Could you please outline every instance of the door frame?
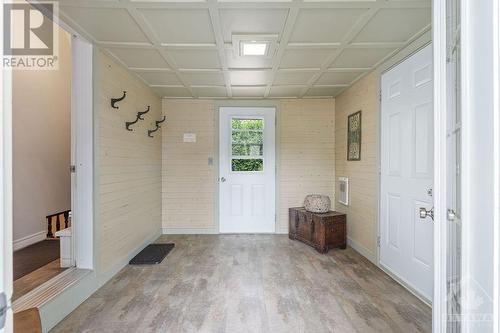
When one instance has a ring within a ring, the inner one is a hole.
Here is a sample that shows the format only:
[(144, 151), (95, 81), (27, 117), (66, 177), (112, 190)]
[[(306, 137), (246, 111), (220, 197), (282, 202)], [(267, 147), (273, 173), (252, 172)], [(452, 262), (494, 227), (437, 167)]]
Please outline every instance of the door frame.
[[(9, 333), (13, 331), (13, 312), (11, 307), (11, 300), (13, 292), (13, 269), (12, 256), (13, 248), (12, 229), (13, 225), (12, 184), (12, 74), (11, 70), (3, 70), (3, 67), (0, 71), (0, 163), (0, 229), (0, 254), (2, 257), (0, 260), (1, 269), (0, 280), (0, 291), (5, 292), (8, 307), (6, 316), (5, 327), (0, 332), (5, 332)], [(0, 6), (0, 33), (3, 37), (4, 22), (3, 21), (3, 6)]]
[(279, 152), (280, 146), (280, 120), (280, 104), (278, 100), (241, 100), (222, 100), (214, 102), (214, 107), (215, 115), (214, 119), (215, 123), (214, 148), (214, 155), (213, 159), (214, 169), (215, 192), (214, 205), (214, 214), (213, 218), (216, 225), (214, 233), (220, 234), (220, 204), (219, 200), (220, 196), (220, 190), (219, 181), (221, 176), (220, 173), (220, 158), (219, 154), (220, 150), (220, 107), (242, 107), (240, 108), (264, 107), (275, 108), (275, 164), (276, 168), (275, 175), (275, 212), (276, 216), (275, 223), (275, 230), (274, 234), (287, 234), (279, 229), (279, 213), (280, 209), (279, 198), (280, 191), (279, 190), (280, 166), (280, 156)]
[[(491, 297), (493, 302), (492, 313), (492, 324), (493, 332), (499, 332), (499, 270), (500, 208), (498, 204), (500, 200), (500, 72), (500, 37), (499, 28), (500, 10), (497, 1), (484, 2), (483, 12), (471, 10), (478, 7), (475, 0), (461, 0), (460, 24), (461, 28), (461, 91), (462, 155), (461, 159), (462, 195), (461, 201), (462, 211), (462, 240), (461, 244), (462, 262), (462, 279), (474, 279), (476, 274), (493, 274), (494, 279)], [(447, 162), (446, 131), (447, 86), (446, 59), (447, 38), (446, 1), (440, 0), (433, 0), (434, 80), (434, 108), (442, 112), (435, 112), (434, 137), (435, 150), (434, 154), (435, 164), (435, 233), (434, 238), (435, 260), (434, 287), (433, 332), (446, 332), (445, 316), (447, 312), (446, 241), (447, 184), (446, 169)], [(483, 126), (486, 133), (491, 133), (491, 141), (485, 143), (492, 148), (492, 159), (485, 162), (487, 168), (491, 167), (494, 172), (479, 176), (475, 172), (480, 162), (476, 161), (478, 146), (475, 136), (478, 130), (477, 115), (478, 101), (492, 102), (491, 116), (487, 119), (492, 123), (491, 127)], [(477, 260), (477, 247), (473, 247), (473, 235), (478, 232), (474, 227), (473, 221), (484, 216), (492, 216), (491, 230), (482, 225), (480, 231), (493, 233), (493, 253), (484, 253), (484, 260), (488, 260), (492, 267), (490, 272), (479, 271), (471, 264)], [(467, 320), (468, 316), (476, 314), (469, 294), (470, 282), (462, 280), (462, 315), (465, 319), (462, 323), (463, 332), (474, 332), (476, 328), (474, 321)], [(487, 62), (491, 55), (492, 63), (492, 75), (479, 90), (473, 86), (478, 79), (477, 72), (483, 72), (488, 63), (474, 52), (478, 49), (476, 44), (483, 48), (485, 44), (491, 45), (491, 54), (484, 55)], [(478, 209), (478, 203), (485, 199), (494, 203), (493, 207), (487, 206)], [(483, 183), (486, 177), (494, 185), (486, 189), (487, 193), (483, 193), (486, 187)], [(485, 8), (490, 10), (485, 14)], [(486, 15), (482, 17), (477, 13)]]
[[(73, 218), (72, 225), (73, 230), (72, 241), (74, 267), (68, 269), (13, 302), (12, 306), (18, 311), (28, 307), (37, 306), (56, 296), (65, 287), (59, 281), (75, 270), (82, 269), (90, 270), (94, 269), (94, 185), (94, 89), (93, 80), (94, 48), (92, 44), (62, 21), (58, 19), (56, 23), (70, 34), (71, 38), (72, 75), (71, 83), (71, 164), (76, 165), (76, 173), (72, 174), (72, 203)], [(2, 130), (0, 141), (3, 145), (2, 168), (2, 177), (4, 182), (2, 190), (3, 196), (2, 209), (4, 217), (4, 230), (10, 230), (9, 234), (0, 239), (0, 245), (6, 250), (10, 250), (10, 272), (4, 272), (10, 274), (9, 286), (11, 298), (13, 281), (12, 272), (12, 170), (12, 79), (9, 72), (9, 77), (2, 75), (3, 82), (6, 86), (3, 91), (3, 115), (0, 119)]]
[[(94, 54), (94, 47), (89, 37), (83, 35), (65, 22), (68, 18), (58, 11), (59, 17), (55, 17), (54, 23), (71, 35), (71, 129), (71, 155), (70, 164), (76, 168), (76, 172), (71, 173), (72, 246), (72, 264), (77, 268), (93, 270), (94, 266), (94, 196), (94, 189), (96, 185), (94, 181), (94, 129), (97, 123), (94, 122), (94, 107), (98, 93), (93, 77), (95, 63)], [(45, 12), (46, 8), (42, 6), (36, 6), (41, 12)], [(31, 4), (36, 5), (39, 0), (30, 0)]]
[[(496, 167), (495, 180), (496, 187), (495, 194), (497, 204), (500, 200), (500, 132), (500, 47), (500, 4), (498, 1), (493, 3), (494, 10), (493, 13), (493, 30), (494, 39), (493, 44), (494, 60), (494, 85), (493, 89), (494, 95), (494, 142), (495, 140), (494, 158)], [(494, 332), (500, 332), (500, 226), (498, 222), (500, 221), (500, 205), (497, 205), (494, 212), (495, 220), (496, 221), (494, 233), (494, 305), (494, 312), (493, 316), (494, 320)]]
[(72, 143), (71, 164), (76, 167), (76, 172), (71, 174), (72, 182), (72, 216), (74, 220), (73, 227), (73, 262), (75, 267), (85, 269), (94, 269), (93, 239), (94, 235), (93, 225), (94, 183), (94, 143), (93, 92), (93, 48), (92, 44), (75, 32), (68, 26), (60, 21), (61, 27), (70, 33), (72, 37), (71, 43), (72, 51), (71, 108), (71, 127)]
[[(463, 225), (462, 254), (462, 276), (474, 279), (479, 275), (493, 275), (492, 291), (490, 295), (492, 303), (491, 323), (492, 331), (498, 333), (500, 329), (500, 292), (499, 288), (500, 266), (500, 156), (500, 26), (500, 5), (497, 0), (485, 1), (483, 6), (477, 6), (477, 0), (461, 0), (461, 36), (462, 62), (461, 66), (462, 78), (462, 125), (463, 129), (462, 142), (462, 170), (463, 178), (462, 205)], [(487, 232), (492, 234), (492, 253), (485, 252), (483, 260), (488, 261), (492, 271), (484, 272), (485, 268), (480, 272), (474, 265), (477, 260), (477, 240), (473, 235), (479, 232)], [(476, 139), (478, 128), (489, 136), (480, 143), (492, 150), (490, 159), (484, 161), (486, 168), (491, 168), (492, 172), (478, 175), (477, 149), (479, 145)], [(465, 289), (462, 308), (469, 309), (464, 315), (475, 315), (474, 307), (470, 302), (474, 299), (467, 294), (469, 290)], [(491, 122), (491, 127), (482, 125), (478, 127), (477, 116), (481, 111), (477, 108), (488, 104), (487, 119), (481, 118), (483, 124)], [(491, 225), (483, 226), (479, 231), (471, 221), (485, 216), (491, 217)], [(469, 320), (464, 323), (464, 332), (473, 332), (477, 330), (474, 322)], [(491, 71), (491, 76), (481, 77), (481, 85), (477, 85), (479, 74)], [(491, 201), (493, 205), (477, 205), (484, 200)], [(485, 177), (491, 177), (487, 179), (493, 186), (485, 186)], [(462, 288), (469, 286), (464, 281)]]
[(433, 18), (432, 16), (433, 32), (434, 104), (434, 222), (434, 289), (432, 313), (433, 332), (444, 332), (447, 326), (442, 322), (443, 315), (447, 313), (446, 295), (447, 291), (446, 282), (446, 234), (447, 180), (446, 176), (447, 158), (447, 121), (446, 116), (447, 102), (446, 67), (447, 47), (446, 40), (447, 36), (446, 1), (438, 0), (433, 0)]

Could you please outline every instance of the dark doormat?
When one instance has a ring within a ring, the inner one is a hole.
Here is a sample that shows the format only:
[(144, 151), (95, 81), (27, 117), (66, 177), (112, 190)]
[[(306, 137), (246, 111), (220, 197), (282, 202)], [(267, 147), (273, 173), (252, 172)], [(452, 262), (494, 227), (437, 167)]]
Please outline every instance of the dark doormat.
[(13, 269), (14, 281), (57, 259), (60, 257), (60, 247), (59, 239), (52, 239), (48, 240), (45, 240), (31, 245), (19, 250), (13, 252)]
[(167, 244), (151, 244), (147, 246), (132, 259), (128, 264), (135, 265), (158, 264), (162, 262), (162, 261), (175, 246), (172, 242)]

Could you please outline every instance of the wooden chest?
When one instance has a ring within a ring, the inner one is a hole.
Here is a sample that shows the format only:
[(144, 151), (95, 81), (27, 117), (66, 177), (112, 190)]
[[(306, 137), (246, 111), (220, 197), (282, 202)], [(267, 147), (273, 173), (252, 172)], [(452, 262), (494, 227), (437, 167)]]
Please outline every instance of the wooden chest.
[(332, 211), (325, 213), (313, 213), (306, 211), (303, 207), (289, 208), (289, 238), (299, 240), (313, 247), (320, 253), (326, 253), (329, 249), (338, 247), (342, 249), (346, 249), (346, 215), (338, 212)]

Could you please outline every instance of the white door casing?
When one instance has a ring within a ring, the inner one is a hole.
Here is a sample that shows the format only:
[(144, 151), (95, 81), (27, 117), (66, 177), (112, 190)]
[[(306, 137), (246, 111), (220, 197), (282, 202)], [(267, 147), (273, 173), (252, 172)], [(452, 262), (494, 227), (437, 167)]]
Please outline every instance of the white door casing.
[(430, 211), (433, 205), (432, 192), (433, 180), (433, 85), (432, 46), (428, 45), (401, 63), (382, 75), (381, 128), (381, 176), (380, 219), (380, 264), (390, 271), (423, 297), (431, 302), (433, 293), (433, 222), (430, 217), (423, 219), (419, 218), (419, 209), (423, 207)]
[[(13, 291), (12, 240), (12, 74), (11, 70), (6, 69), (0, 71), (0, 171), (0, 296), (7, 304), (0, 304), (3, 310), (8, 309), (6, 313), (4, 326), (0, 329), (0, 333), (8, 333), (13, 332), (13, 320), (12, 309), (10, 308)], [(0, 6), (0, 35), (3, 35), (4, 24), (3, 19), (4, 17), (3, 6)]]
[(75, 171), (72, 175), (72, 198), (73, 264), (79, 268), (88, 269), (93, 269), (93, 203), (94, 198), (93, 183), (93, 120), (93, 70), (92, 66), (93, 58), (93, 45), (88, 42), (65, 25), (62, 27), (72, 34), (72, 88), (71, 92), (72, 106), (71, 116), (72, 150), (71, 162), (75, 167)]
[[(275, 233), (275, 174), (276, 170), (275, 161), (275, 107), (220, 107), (219, 112), (219, 226), (219, 232), (224, 233)], [(247, 140), (248, 129), (238, 129), (238, 124), (249, 121), (256, 123), (251, 140)], [(255, 171), (239, 171), (242, 167), (237, 163), (243, 160), (251, 160), (256, 162)], [(255, 141), (255, 137), (262, 137), (262, 145)], [(262, 170), (258, 171), (260, 163), (262, 163)]]
[(446, 42), (447, 46), (446, 63), (446, 112), (442, 112), (446, 122), (445, 148), (446, 164), (446, 219), (438, 223), (446, 225), (445, 233), (444, 252), (446, 264), (445, 270), (446, 274), (446, 315), (441, 317), (446, 319), (446, 332), (461, 332), (463, 327), (461, 321), (462, 287), (462, 216), (461, 194), (462, 182), (462, 165), (461, 161), (462, 151), (462, 113), (460, 100), (461, 96), (461, 49), (460, 44), (462, 39), (456, 37), (461, 35), (460, 26), (460, 15), (461, 7), (460, 0), (451, 0), (446, 2)]

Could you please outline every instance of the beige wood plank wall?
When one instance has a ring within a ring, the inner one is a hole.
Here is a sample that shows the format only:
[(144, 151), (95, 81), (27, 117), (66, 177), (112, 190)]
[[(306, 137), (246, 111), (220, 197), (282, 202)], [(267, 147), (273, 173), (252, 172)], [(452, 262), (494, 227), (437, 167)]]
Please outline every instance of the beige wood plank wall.
[[(218, 228), (214, 206), (217, 201), (217, 165), (208, 165), (208, 158), (217, 156), (216, 112), (214, 102), (210, 100), (163, 100), (163, 111), (167, 118), (167, 125), (163, 127), (163, 148), (162, 191), (163, 211), (162, 224), (164, 232), (217, 232)], [(326, 100), (284, 100), (279, 102), (278, 123), (279, 131), (277, 156), (280, 164), (277, 192), (279, 196), (277, 203), (279, 207), (277, 228), (278, 232), (288, 232), (288, 207), (302, 205), (305, 195), (309, 193), (320, 193), (330, 195), (334, 202), (335, 178), (335, 102), (331, 99)], [(197, 143), (182, 143), (183, 133), (197, 133)]]
[[(161, 99), (139, 79), (132, 75), (106, 55), (99, 53), (98, 76), (100, 89), (99, 112), (99, 178), (100, 220), (98, 221), (100, 230), (100, 267), (104, 272), (125, 258), (140, 245), (160, 231), (161, 225), (161, 131), (156, 132), (154, 138), (147, 137), (147, 130), (155, 127), (155, 121), (161, 118)], [(125, 122), (135, 120), (138, 111), (144, 111), (149, 104), (152, 110), (144, 116), (145, 120), (137, 122), (131, 132), (125, 129)], [(123, 89), (127, 91), (127, 96), (119, 105), (119, 110), (110, 107), (110, 97), (121, 97)]]
[[(379, 104), (378, 97), (378, 85), (379, 73), (373, 71), (336, 97), (336, 124), (335, 128), (336, 142), (336, 159), (335, 168), (337, 177), (349, 177), (349, 206), (345, 206), (339, 203), (336, 206), (336, 210), (347, 213), (348, 218), (347, 227), (349, 240), (359, 251), (370, 259), (376, 260), (376, 246), (378, 203), (378, 172), (377, 174)], [(362, 138), (361, 161), (347, 161), (347, 147), (347, 117), (351, 114), (362, 109)]]
[(302, 206), (306, 194), (322, 194), (330, 196), (334, 208), (335, 200), (334, 196), (335, 190), (335, 100), (331, 99), (324, 100), (282, 100), (279, 115), (280, 130), (279, 145), (279, 193), (278, 232), (288, 232), (288, 208)]
[[(162, 226), (165, 232), (183, 232), (183, 229), (189, 229), (193, 232), (214, 232), (216, 225), (214, 221), (214, 208), (216, 188), (215, 173), (216, 167), (208, 164), (208, 159), (215, 157), (215, 117), (213, 101), (205, 100), (163, 100), (163, 109), (167, 119), (167, 124), (162, 127), (163, 148), (162, 153)], [(195, 133), (198, 140), (194, 143), (183, 143), (183, 133)]]

